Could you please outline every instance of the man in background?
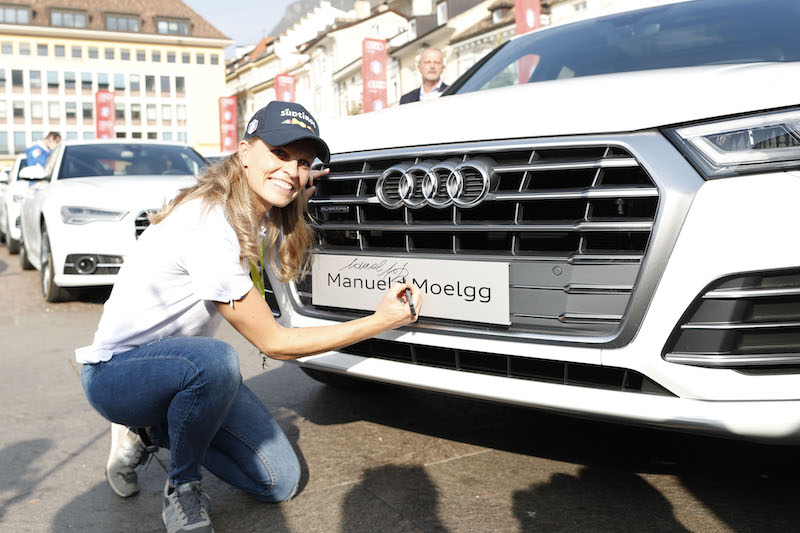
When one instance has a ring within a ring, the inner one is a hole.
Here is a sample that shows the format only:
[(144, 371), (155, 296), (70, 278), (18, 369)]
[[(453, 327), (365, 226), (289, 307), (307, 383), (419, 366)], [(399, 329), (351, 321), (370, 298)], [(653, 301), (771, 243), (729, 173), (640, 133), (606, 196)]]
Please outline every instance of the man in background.
[(436, 48), (427, 48), (421, 53), (417, 68), (422, 77), (422, 85), (418, 88), (403, 95), (400, 100), (400, 105), (413, 102), (437, 99), (448, 86), (442, 82), (441, 77), (445, 67), (442, 52)]
[(43, 166), (52, 150), (56, 148), (61, 139), (59, 132), (51, 131), (44, 139), (37, 141), (26, 150), (26, 166), (32, 166), (38, 164)]

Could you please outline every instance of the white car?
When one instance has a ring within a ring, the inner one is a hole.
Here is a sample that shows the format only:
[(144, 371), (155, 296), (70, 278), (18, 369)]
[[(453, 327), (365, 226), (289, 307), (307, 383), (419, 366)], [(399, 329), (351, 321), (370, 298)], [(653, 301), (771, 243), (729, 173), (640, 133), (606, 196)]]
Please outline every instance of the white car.
[(19, 180), (19, 172), (26, 167), (26, 154), (22, 153), (16, 157), (14, 164), (8, 171), (6, 183), (0, 184), (0, 234), (5, 240), (9, 253), (16, 254), (20, 252), (21, 225), (21, 207), (29, 182), (23, 179)]
[(298, 364), (323, 380), (354, 377), (592, 418), (748, 439), (800, 443), (800, 236), (800, 3), (795, 0), (694, 0), (547, 28), (508, 41), (460, 78), (440, 99), (344, 119), (324, 126), (332, 153), (330, 177), (320, 180), (309, 210), (321, 227), (312, 276), (299, 284), (270, 283), (285, 326), (323, 326), (373, 311), (388, 281), (404, 276), (425, 293), (419, 322), (348, 348), (299, 360)]
[(127, 140), (62, 142), (49, 157), (44, 168), (36, 166), (21, 170), (20, 177), (36, 181), (28, 188), (23, 206), (21, 262), (24, 268), (40, 269), (43, 296), (48, 301), (57, 301), (67, 298), (71, 287), (112, 285), (121, 265), (138, 237), (149, 223), (147, 213), (159, 209), (181, 189), (195, 183), (195, 175), (206, 163), (198, 153), (186, 145)]

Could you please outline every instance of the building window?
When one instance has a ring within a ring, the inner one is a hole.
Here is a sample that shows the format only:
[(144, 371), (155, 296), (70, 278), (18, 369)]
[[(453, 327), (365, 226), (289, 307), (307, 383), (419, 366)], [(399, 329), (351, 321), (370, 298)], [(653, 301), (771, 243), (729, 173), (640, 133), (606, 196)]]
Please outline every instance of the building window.
[(120, 55), (121, 59), (126, 61), (130, 60), (131, 54), (131, 53), (130, 49), (125, 49), (123, 48)]
[(151, 50), (151, 58), (153, 62), (161, 62), (161, 53), (162, 52), (153, 50), (152, 52)]
[(67, 120), (75, 120), (77, 116), (77, 108), (75, 102), (65, 102), (65, 112)]
[(76, 140), (78, 139), (78, 135), (77, 132), (73, 131), (70, 131), (66, 132), (66, 140)]
[(112, 15), (105, 15), (105, 24), (106, 30), (112, 31), (135, 32), (139, 31), (139, 18), (134, 16)]
[(141, 105), (137, 103), (133, 103), (135, 104), (131, 104), (131, 120), (136, 121), (140, 121), (141, 119)]
[(82, 47), (80, 46), (72, 46), (71, 50), (71, 54), (73, 58), (81, 58), (82, 56)]
[(40, 56), (47, 56), (48, 54), (48, 45), (46, 44), (37, 44), (37, 55)]
[(0, 101), (0, 122), (5, 122), (7, 119), (7, 111), (6, 102), (1, 100)]
[(156, 140), (157, 138), (157, 133), (155, 132), (148, 132), (147, 135), (147, 139), (152, 140)]
[(137, 50), (136, 53), (136, 57), (137, 61), (142, 62), (146, 61), (146, 54), (145, 50)]
[(12, 87), (17, 88), (23, 88), (23, 70), (12, 70)]
[(55, 45), (54, 50), (55, 56), (58, 57), (65, 57), (65, 46), (63, 45)]
[(93, 103), (89, 102), (83, 102), (82, 105), (82, 109), (83, 119), (85, 120), (94, 118), (93, 117)]
[(105, 59), (110, 60), (114, 60), (115, 58), (115, 49), (112, 47), (106, 47), (104, 51), (105, 55)]
[(24, 132), (14, 132), (14, 152), (15, 154), (24, 152), (26, 148), (26, 137)]
[(141, 139), (142, 137), (142, 133), (140, 132), (132, 132), (131, 134), (131, 138), (136, 139)]
[(167, 62), (170, 63), (176, 63), (176, 53), (173, 51), (168, 51), (167, 54)]
[(48, 102), (48, 115), (51, 122), (56, 121), (60, 121), (60, 107), (58, 102)]
[(109, 75), (105, 73), (98, 73), (97, 77), (98, 81), (98, 90), (109, 90)]
[(145, 91), (149, 93), (154, 93), (155, 91), (155, 76), (150, 75), (146, 75), (145, 78)]
[(31, 54), (31, 47), (30, 43), (25, 43), (21, 42), (20, 44), (19, 42), (19, 51), (20, 55), (26, 56), (30, 56)]
[(3, 41), (0, 45), (0, 52), (5, 55), (11, 55), (13, 52), (13, 43), (9, 41)]
[(8, 136), (7, 132), (3, 131), (0, 131), (0, 154), (5, 154), (5, 155), (9, 154), (8, 145)]
[(573, 5), (575, 11), (578, 12), (585, 10), (587, 7), (587, 2), (584, 0), (577, 2)]
[(42, 85), (41, 81), (41, 71), (29, 71), (29, 83), (31, 89), (39, 89), (40, 91)]
[(185, 78), (182, 76), (177, 76), (175, 79), (176, 93), (179, 95), (183, 95), (185, 92)]
[(0, 6), (0, 23), (9, 24), (29, 24), (30, 20), (30, 12), (28, 8), (25, 8), (5, 5), (7, 6)]
[(126, 137), (126, 133), (124, 132), (116, 132), (116, 138), (121, 139), (127, 138)]
[(173, 136), (172, 132), (163, 132), (162, 135), (162, 139), (165, 141), (171, 141), (173, 140)]
[(81, 76), (82, 82), (82, 90), (91, 92), (92, 88), (92, 73), (83, 72)]
[(98, 59), (99, 57), (99, 51), (98, 47), (90, 47), (92, 46), (88, 47), (88, 58), (93, 59)]
[(6, 86), (6, 73), (5, 69), (0, 69), (0, 90), (4, 90)]
[(124, 76), (124, 74), (114, 74), (114, 89), (117, 91), (124, 91), (125, 87)]
[(440, 26), (446, 23), (448, 19), (447, 1), (443, 1), (436, 4), (436, 9), (437, 25)]
[(180, 104), (176, 106), (176, 116), (177, 120), (182, 121), (186, 120), (186, 106), (182, 104)]
[(157, 33), (161, 34), (182, 35), (189, 35), (189, 25), (188, 21), (166, 20), (162, 19), (156, 21), (157, 29)]
[(205, 54), (203, 53), (198, 52), (196, 55), (196, 64), (204, 64), (205, 62)]
[(43, 107), (42, 102), (31, 102), (31, 118), (37, 120), (41, 120), (43, 117)]
[(76, 80), (74, 72), (65, 72), (64, 74), (65, 88), (74, 90), (76, 87)]
[(83, 139), (86, 140), (90, 140), (95, 139), (95, 133), (91, 131), (84, 131), (82, 135)]
[(53, 89), (57, 90), (59, 86), (59, 76), (57, 71), (48, 71), (47, 75), (47, 79), (48, 89)]
[(219, 55), (217, 54), (210, 54), (210, 64), (213, 65), (218, 65), (219, 63)]
[(24, 101), (13, 101), (12, 106), (14, 119), (24, 119)]
[(191, 54), (187, 52), (183, 52), (185, 53), (182, 53), (182, 63), (186, 64), (190, 64)]
[(160, 86), (161, 94), (164, 95), (169, 95), (170, 93), (170, 80), (169, 76), (160, 76)]
[(130, 80), (130, 91), (138, 93), (140, 90), (140, 76), (137, 74), (132, 74), (129, 76)]
[(76, 28), (86, 28), (86, 24), (87, 18), (85, 13), (76, 11), (58, 10), (55, 9), (50, 11), (50, 21), (52, 26)]
[(146, 117), (148, 121), (153, 121), (157, 120), (157, 114), (156, 105), (154, 104), (147, 104), (146, 107)]
[(172, 119), (172, 106), (168, 104), (162, 104), (161, 115), (163, 120), (167, 121), (171, 121)]
[(115, 117), (117, 120), (124, 121), (125, 119), (125, 104), (121, 103), (116, 103), (115, 106)]

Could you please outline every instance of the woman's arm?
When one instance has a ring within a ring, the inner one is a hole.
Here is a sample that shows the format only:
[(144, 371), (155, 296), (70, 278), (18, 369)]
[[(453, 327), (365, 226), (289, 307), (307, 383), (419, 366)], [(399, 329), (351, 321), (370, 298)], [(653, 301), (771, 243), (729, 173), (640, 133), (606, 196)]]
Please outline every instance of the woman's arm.
[(408, 288), (418, 313), (421, 306), (421, 292), (411, 284), (395, 283), (385, 294), (375, 313), (369, 316), (334, 325), (327, 326), (296, 328), (285, 328), (276, 322), (268, 305), (254, 287), (243, 298), (233, 303), (214, 302), (217, 309), (224, 318), (261, 352), (274, 359), (288, 360), (338, 349), (361, 341), (386, 331), (414, 322), (417, 318), (412, 316), (410, 308), (403, 295), (403, 291)]

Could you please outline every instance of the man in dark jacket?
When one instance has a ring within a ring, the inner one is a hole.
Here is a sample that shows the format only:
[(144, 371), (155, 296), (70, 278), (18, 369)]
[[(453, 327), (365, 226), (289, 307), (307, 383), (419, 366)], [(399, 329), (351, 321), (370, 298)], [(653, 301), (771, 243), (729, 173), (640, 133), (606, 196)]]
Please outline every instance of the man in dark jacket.
[(403, 95), (400, 100), (400, 104), (404, 104), (414, 102), (431, 100), (439, 97), (448, 86), (442, 82), (441, 77), (444, 70), (443, 54), (438, 48), (427, 48), (421, 53), (417, 67), (422, 76), (422, 86)]

